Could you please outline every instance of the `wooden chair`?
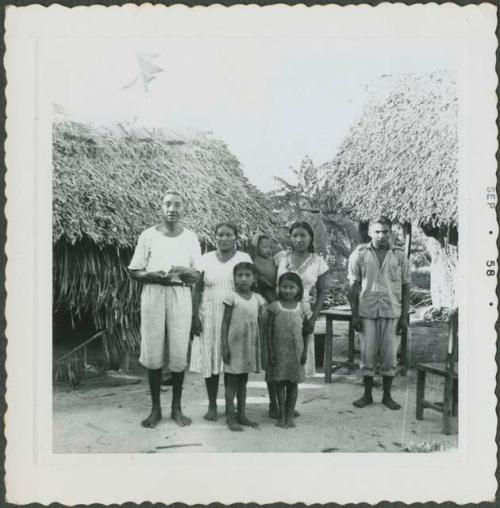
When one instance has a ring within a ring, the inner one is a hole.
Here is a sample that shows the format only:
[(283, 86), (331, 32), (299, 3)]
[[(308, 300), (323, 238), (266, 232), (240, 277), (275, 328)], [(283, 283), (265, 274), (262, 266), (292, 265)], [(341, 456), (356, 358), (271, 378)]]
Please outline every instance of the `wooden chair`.
[[(417, 364), (417, 385), (416, 408), (416, 417), (419, 421), (423, 419), (424, 409), (429, 408), (443, 413), (443, 423), (442, 432), (445, 434), (451, 434), (451, 417), (457, 415), (458, 401), (458, 309), (453, 311), (449, 322), (448, 347), (446, 359), (444, 363), (429, 363)], [(429, 401), (425, 399), (425, 385), (427, 373), (439, 376), (444, 377), (444, 399), (443, 403), (437, 403)]]

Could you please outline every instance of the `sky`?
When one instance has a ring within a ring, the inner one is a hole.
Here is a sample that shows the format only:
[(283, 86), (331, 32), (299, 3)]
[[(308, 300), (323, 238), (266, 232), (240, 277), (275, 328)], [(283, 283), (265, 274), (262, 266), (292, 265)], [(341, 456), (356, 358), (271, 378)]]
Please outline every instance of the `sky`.
[[(138, 126), (154, 126), (189, 132), (195, 130), (209, 132), (211, 137), (223, 140), (238, 158), (248, 179), (265, 192), (276, 187), (275, 176), (294, 181), (290, 167), (297, 168), (306, 154), (317, 164), (331, 160), (351, 127), (360, 115), (366, 95), (365, 86), (382, 74), (426, 72), (443, 69), (454, 70), (460, 65), (456, 42), (452, 39), (415, 39), (308, 37), (185, 37), (132, 39), (126, 38), (76, 38), (47, 44), (42, 76), (50, 81), (51, 100), (64, 108), (71, 119), (102, 125), (126, 121)], [(138, 59), (140, 55), (164, 70), (145, 88), (140, 78), (128, 87), (141, 73)]]

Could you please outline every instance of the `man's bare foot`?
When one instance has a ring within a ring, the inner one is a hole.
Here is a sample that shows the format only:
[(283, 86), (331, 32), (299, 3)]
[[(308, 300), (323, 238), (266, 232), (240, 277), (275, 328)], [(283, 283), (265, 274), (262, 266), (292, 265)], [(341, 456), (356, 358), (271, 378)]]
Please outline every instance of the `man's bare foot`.
[(236, 432), (243, 431), (243, 430), (242, 426), (237, 423), (235, 419), (227, 419), (227, 425), (229, 430), (232, 431), (238, 431)]
[(295, 428), (296, 426), (295, 422), (294, 421), (294, 416), (292, 415), (293, 416), (288, 416), (286, 420), (286, 427), (289, 428)]
[(282, 428), (286, 428), (286, 422), (284, 417), (281, 418), (280, 417), (275, 425)]
[(250, 420), (245, 416), (238, 415), (237, 418), (237, 422), (244, 426), (254, 427), (254, 428), (258, 427), (258, 423), (251, 420)]
[(142, 426), (146, 428), (154, 428), (157, 424), (162, 418), (161, 408), (152, 408), (150, 415), (144, 420), (141, 423)]
[(279, 412), (277, 407), (273, 405), (270, 404), (269, 407), (269, 417), (274, 419), (278, 419), (279, 417)]
[(207, 412), (204, 416), (204, 420), (205, 419), (209, 421), (217, 421), (218, 417), (217, 412), (217, 407), (213, 407), (212, 409), (210, 406)]
[(172, 409), (171, 416), (172, 419), (180, 426), (189, 426), (191, 423), (191, 419), (185, 416), (180, 408), (176, 408), (178, 409)]
[(293, 416), (295, 417), (299, 417), (300, 415), (300, 413), (298, 411), (294, 410), (294, 412)]

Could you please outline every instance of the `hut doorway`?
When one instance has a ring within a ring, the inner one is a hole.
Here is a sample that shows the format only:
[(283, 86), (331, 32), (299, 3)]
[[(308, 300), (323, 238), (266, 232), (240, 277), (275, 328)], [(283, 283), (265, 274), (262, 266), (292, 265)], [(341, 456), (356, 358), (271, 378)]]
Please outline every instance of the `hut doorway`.
[[(86, 341), (100, 331), (96, 329), (90, 313), (84, 314), (77, 318), (71, 315), (68, 311), (59, 309), (53, 311), (53, 357), (54, 361), (70, 352)], [(119, 369), (121, 359), (119, 353), (113, 348), (109, 348), (104, 345), (103, 340), (96, 340), (87, 347), (88, 354), (87, 361), (90, 366), (100, 369)]]

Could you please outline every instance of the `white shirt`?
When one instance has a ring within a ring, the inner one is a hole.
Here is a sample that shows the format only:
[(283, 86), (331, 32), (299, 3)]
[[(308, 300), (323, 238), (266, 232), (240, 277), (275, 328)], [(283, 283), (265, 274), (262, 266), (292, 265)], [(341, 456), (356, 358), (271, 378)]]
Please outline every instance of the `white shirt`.
[(302, 281), (304, 291), (303, 302), (311, 302), (311, 290), (315, 287), (319, 277), (330, 269), (324, 259), (319, 255), (311, 252), (299, 267), (293, 267), (291, 260), (292, 251), (286, 250), (276, 254), (274, 258), (277, 265), (277, 282), (282, 274), (286, 272), (293, 272), (299, 275)]
[(148, 272), (164, 270), (167, 274), (173, 266), (181, 266), (195, 268), (199, 263), (201, 256), (201, 248), (197, 237), (195, 233), (188, 229), (184, 228), (181, 234), (175, 237), (168, 237), (162, 233), (154, 226), (143, 231), (139, 237), (137, 245), (132, 259), (128, 267), (130, 270), (144, 270)]

